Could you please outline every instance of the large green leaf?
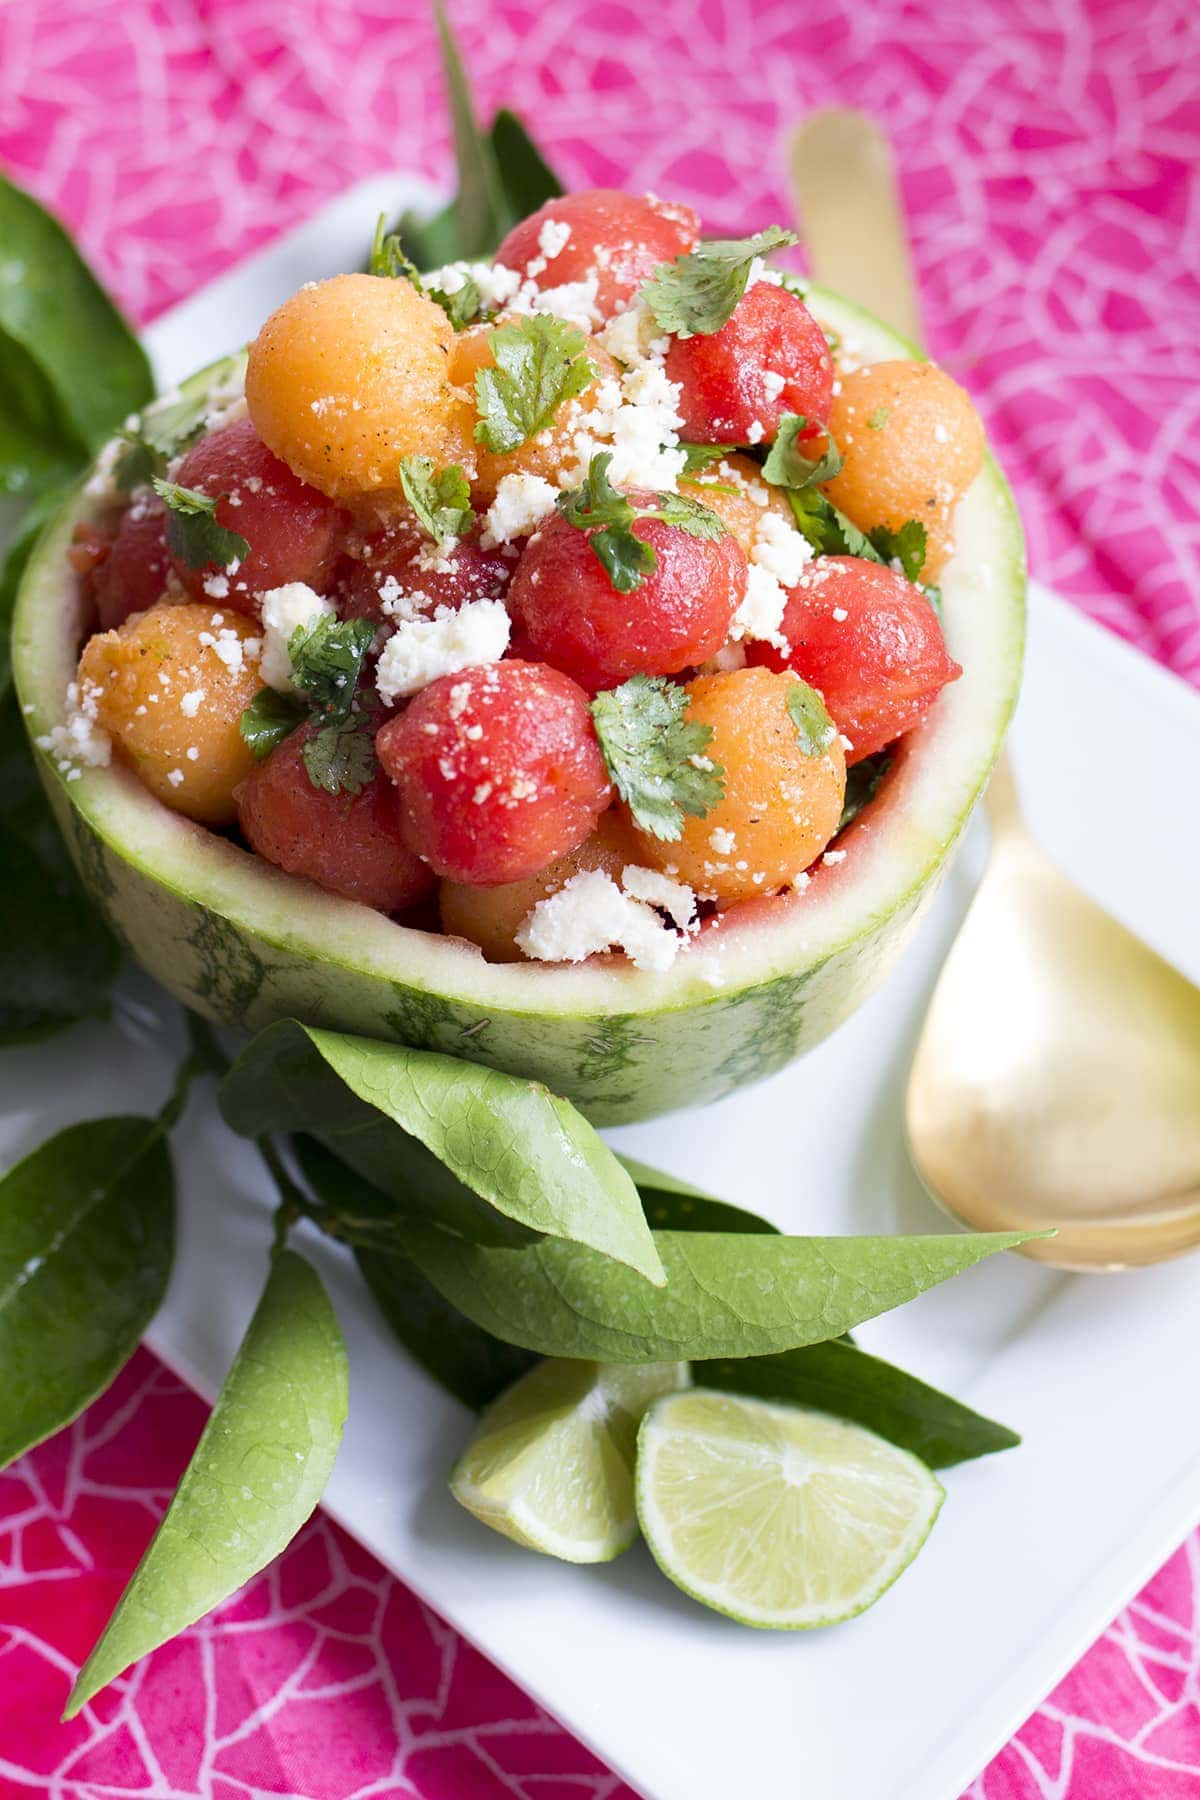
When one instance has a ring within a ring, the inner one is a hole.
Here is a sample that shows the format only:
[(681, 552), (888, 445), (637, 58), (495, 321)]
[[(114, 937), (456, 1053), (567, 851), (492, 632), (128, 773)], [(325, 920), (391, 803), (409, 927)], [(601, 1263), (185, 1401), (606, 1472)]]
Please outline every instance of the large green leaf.
[(298, 1255), (286, 1250), (276, 1256), (263, 1294), (193, 1456), (165, 1516), (72, 1689), (64, 1717), (69, 1718), (121, 1672), (224, 1601), (277, 1555), (300, 1529), (318, 1503), (333, 1467), (347, 1411), (347, 1359), (335, 1313), (316, 1271)]
[(0, 459), (20, 456), (21, 437), (34, 436), (40, 456), (52, 465), (26, 480), (11, 480), (17, 461), (9, 463), (8, 485), (33, 489), (45, 485), (96, 452), (114, 427), (150, 399), (155, 389), (148, 361), (136, 337), (86, 265), (64, 228), (30, 197), (0, 175), (0, 439)]
[(222, 1087), (222, 1112), (234, 1130), (251, 1137), (280, 1132), (303, 1132), (317, 1138), (394, 1201), (398, 1216), (421, 1220), (467, 1238), (495, 1244), (528, 1242), (535, 1233), (575, 1241), (638, 1271), (631, 1279), (661, 1281), (662, 1271), (634, 1184), (614, 1155), (572, 1105), (535, 1083), (450, 1057), (281, 1021), (263, 1031), (241, 1055)]
[(464, 1404), (479, 1411), (538, 1359), (534, 1354), (503, 1342), (474, 1324), (456, 1309), (397, 1246), (394, 1203), (312, 1139), (296, 1138), (293, 1148), (314, 1203), (305, 1213), (330, 1234), (351, 1244), (368, 1287), (395, 1337), (421, 1367)]
[(648, 1222), (656, 1230), (757, 1233), (776, 1233), (778, 1228), (759, 1215), (731, 1203), (713, 1197), (678, 1178), (621, 1153), (620, 1160), (637, 1186)]
[(104, 1017), (109, 1012), (111, 983), (120, 961), (119, 948), (80, 886), (61, 849), (49, 852), (5, 824), (0, 824), (0, 864), (5, 871), (0, 917), (0, 1046), (36, 1040), (86, 1017)]
[(799, 1347), (776, 1355), (696, 1363), (694, 1373), (696, 1384), (817, 1409), (863, 1425), (921, 1458), (935, 1469), (1013, 1447), (1021, 1441), (1017, 1434), (894, 1366), (840, 1340)]
[(615, 1262), (574, 1243), (551, 1239), (517, 1248), (473, 1244), (413, 1221), (402, 1234), (405, 1251), (455, 1307), (495, 1336), (545, 1355), (631, 1362), (736, 1358), (764, 1355), (838, 1337), (859, 1323), (905, 1302), (994, 1253), (1025, 1241), (1030, 1234), (1008, 1233), (897, 1237), (800, 1238), (767, 1233), (659, 1232), (654, 1236), (667, 1280), (656, 1290)]
[(564, 187), (545, 160), (519, 117), (507, 109), (500, 109), (491, 126), (490, 138), (511, 221), (520, 221), (546, 202), (563, 194)]
[(174, 1237), (174, 1195), (171, 1163), (160, 1120), (117, 1116), (69, 1126), (41, 1145), (0, 1179), (0, 1467), (70, 1422), (105, 1388), (132, 1353), (162, 1299), (170, 1272)]

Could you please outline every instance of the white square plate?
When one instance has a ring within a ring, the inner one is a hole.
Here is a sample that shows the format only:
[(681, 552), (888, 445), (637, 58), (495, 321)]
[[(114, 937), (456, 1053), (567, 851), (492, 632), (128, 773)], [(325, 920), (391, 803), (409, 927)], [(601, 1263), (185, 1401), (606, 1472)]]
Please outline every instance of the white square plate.
[[(576, 1569), (525, 1553), (483, 1530), (450, 1502), (443, 1482), (471, 1421), (393, 1345), (347, 1258), (313, 1234), (304, 1246), (328, 1279), (351, 1350), (353, 1412), (326, 1504), (354, 1535), (652, 1800), (766, 1800), (800, 1794), (838, 1800), (952, 1800), (1200, 1515), (1200, 1338), (1194, 1328), (1200, 1264), (1191, 1259), (1120, 1277), (1064, 1277), (1015, 1257), (995, 1261), (864, 1329), (863, 1342), (1023, 1431), (1022, 1449), (948, 1473), (949, 1500), (925, 1552), (875, 1610), (850, 1625), (806, 1636), (752, 1634), (692, 1604), (663, 1581), (640, 1546), (606, 1569)], [(1195, 980), (1200, 980), (1200, 868), (1189, 833), (1200, 754), (1200, 698), (1043, 591), (1034, 590), (1027, 679), (1012, 746), (1032, 824), (1071, 874)], [(800, 1232), (922, 1231), (945, 1227), (908, 1166), (900, 1124), (908, 1056), (937, 970), (970, 896), (984, 841), (976, 825), (920, 934), (892, 979), (832, 1040), (799, 1065), (706, 1110), (611, 1133), (619, 1145)], [(219, 1126), (209, 1099), (193, 1105), (181, 1141), (181, 1231), (175, 1278), (149, 1343), (206, 1396), (217, 1389), (266, 1273), (268, 1187), (254, 1154)], [(359, 264), (378, 211), (431, 197), (406, 176), (365, 182), (304, 227), (155, 323), (146, 338), (164, 384), (247, 338), (269, 310), (304, 280)], [(165, 1085), (164, 1025), (148, 982), (125, 984), (121, 1035), (92, 1026), (6, 1059), (8, 1110), (0, 1148), (13, 1155), (70, 1119), (157, 1103)]]

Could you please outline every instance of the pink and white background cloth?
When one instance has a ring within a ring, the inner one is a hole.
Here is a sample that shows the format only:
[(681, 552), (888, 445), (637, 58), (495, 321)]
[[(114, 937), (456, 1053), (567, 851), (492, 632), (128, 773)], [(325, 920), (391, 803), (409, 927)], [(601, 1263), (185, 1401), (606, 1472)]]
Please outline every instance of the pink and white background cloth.
[[(733, 236), (788, 216), (779, 143), (786, 126), (814, 104), (859, 104), (885, 123), (898, 151), (932, 349), (973, 392), (1018, 492), (1035, 572), (1097, 619), (1200, 686), (1200, 16), (1192, 0), (828, 0), (451, 0), (482, 107), (516, 106), (569, 184), (648, 188), (693, 203), (711, 227)], [(296, 1795), (303, 1800), (632, 1800), (628, 1790), (339, 1530), (318, 1515), (288, 1553), (238, 1597), (107, 1692), (66, 1728), (56, 1723), (73, 1674), (154, 1527), (201, 1428), (204, 1406), (143, 1351), (111, 1392), (77, 1424), (0, 1478), (0, 1796), (140, 1797)], [(0, 164), (62, 214), (130, 313), (144, 322), (369, 173), (402, 165), (445, 180), (451, 159), (437, 53), (424, 0), (0, 0)], [(968, 1800), (1195, 1800), (1200, 1793), (1200, 1533), (1183, 1546), (972, 1786)]]

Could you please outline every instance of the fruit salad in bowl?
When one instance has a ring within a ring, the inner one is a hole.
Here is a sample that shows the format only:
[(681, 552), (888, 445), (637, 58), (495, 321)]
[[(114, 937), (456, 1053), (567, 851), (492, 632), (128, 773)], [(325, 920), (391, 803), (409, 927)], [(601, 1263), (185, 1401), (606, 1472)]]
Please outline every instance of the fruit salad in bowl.
[(604, 1123), (715, 1097), (811, 1048), (881, 979), (925, 905), (997, 752), (1019, 685), (1024, 599), (1023, 541), (1010, 498), (964, 390), (869, 316), (768, 262), (790, 233), (707, 241), (688, 207), (599, 189), (552, 199), (510, 231), (493, 258), (419, 272), (381, 227), (366, 271), (307, 285), (279, 307), (248, 347), (132, 418), (39, 546), (23, 581), (14, 628), (14, 673), (51, 795), (86, 883), (133, 954), (196, 1011), (250, 1029), (284, 1016), (466, 1057), (543, 1080)]

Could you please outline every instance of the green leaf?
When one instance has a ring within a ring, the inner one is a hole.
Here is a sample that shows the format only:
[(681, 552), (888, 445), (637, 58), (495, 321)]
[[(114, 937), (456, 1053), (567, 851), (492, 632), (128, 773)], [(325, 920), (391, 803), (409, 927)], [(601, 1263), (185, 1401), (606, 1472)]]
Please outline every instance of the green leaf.
[(632, 528), (638, 515), (631, 500), (609, 482), (607, 471), (612, 461), (612, 452), (594, 453), (582, 484), (559, 495), (555, 505), (563, 518), (578, 529), (591, 532), (590, 545), (617, 592), (628, 593), (636, 590), (657, 567), (657, 555), (652, 545), (637, 537)]
[(872, 545), (886, 564), (898, 563), (907, 580), (916, 583), (926, 560), (927, 534), (923, 521), (909, 519), (895, 533), (884, 527), (876, 527), (869, 534)]
[(290, 638), (288, 647), (293, 684), (303, 692), (313, 709), (331, 723), (345, 723), (351, 716), (363, 662), (374, 638), (376, 626), (373, 621), (363, 618), (340, 620), (334, 615), (322, 613), (310, 625), (298, 627)]
[(490, 255), (515, 218), (510, 214), (493, 142), (480, 132), (467, 79), (458, 46), (440, 0), (435, 0), (434, 7), (452, 120), (459, 185), (455, 205), (457, 227), (461, 248), (456, 254), (468, 258)]
[(1017, 1446), (1019, 1435), (889, 1363), (837, 1340), (798, 1348), (772, 1356), (696, 1363), (693, 1373), (697, 1384), (820, 1410), (864, 1426), (914, 1454), (932, 1468), (945, 1467)]
[(668, 842), (680, 838), (684, 815), (704, 817), (720, 800), (724, 792), (724, 770), (704, 754), (712, 737), (712, 727), (687, 721), (687, 690), (662, 678), (636, 675), (617, 688), (599, 693), (591, 704), (594, 726), (611, 779), (641, 828)]
[(64, 228), (29, 196), (0, 175), (0, 488), (30, 492), (62, 480), (96, 453), (113, 429), (150, 399), (155, 389), (147, 358), (132, 331), (83, 261)]
[(796, 525), (817, 554), (848, 555), (879, 563), (885, 561), (866, 535), (815, 487), (788, 489), (787, 493)]
[(436, 472), (432, 457), (420, 455), (403, 457), (400, 464), (400, 480), (405, 497), (425, 532), (441, 547), (460, 537), (471, 529), (475, 516), (471, 503), (470, 487), (462, 468), (455, 464)]
[(381, 212), (377, 220), (367, 271), (375, 277), (409, 280), (418, 292), (425, 292), (417, 267), (403, 251), (399, 235), (395, 233), (388, 234), (386, 230), (386, 214)]
[(876, 795), (893, 760), (893, 753), (889, 750), (883, 750), (860, 760), (848, 768), (843, 809), (837, 828), (838, 834), (865, 808)]
[(56, 513), (66, 497), (66, 488), (53, 488), (40, 495), (21, 512), (15, 532), (8, 540), (0, 567), (0, 703), (11, 690), (11, 666), (10, 643), (11, 621), (20, 582), (38, 539), (48, 520)]
[(594, 366), (584, 353), (585, 335), (575, 327), (550, 314), (540, 312), (495, 328), (487, 335), (495, 366), (480, 367), (474, 376), (478, 420), (474, 436), (493, 452), (506, 453), (527, 442), (551, 422), (560, 407), (583, 391), (594, 378)]
[(451, 292), (435, 287), (428, 287), (424, 290), (427, 298), (442, 308), (456, 331), (460, 331), (483, 314), (482, 296), (478, 285), (473, 276), (465, 276), (460, 286)]
[(640, 504), (637, 511), (639, 517), (649, 517), (683, 530), (689, 535), (701, 539), (716, 540), (726, 535), (727, 527), (716, 513), (692, 496), (675, 493), (660, 493), (655, 496), (655, 504), (652, 508)]
[(808, 684), (798, 679), (789, 685), (786, 700), (787, 709), (795, 730), (797, 741), (804, 756), (812, 758), (823, 755), (837, 734), (836, 726), (830, 716), (819, 693)]
[(642, 290), (643, 297), (662, 331), (684, 336), (715, 333), (725, 324), (742, 298), (753, 262), (776, 249), (799, 242), (795, 233), (771, 226), (754, 236), (736, 240), (704, 240), (671, 263), (660, 265)]
[(284, 1020), (261, 1032), (239, 1058), (221, 1090), (222, 1111), (231, 1128), (248, 1137), (299, 1131), (314, 1136), (393, 1200), (397, 1217), (437, 1222), (449, 1231), (495, 1243), (527, 1242), (536, 1232), (577, 1241), (630, 1266), (636, 1283), (661, 1280), (661, 1271), (634, 1185), (615, 1157), (575, 1108), (538, 1084), (447, 1056), (306, 1027)]
[(502, 108), (496, 114), (489, 134), (510, 221), (517, 222), (537, 210), (548, 201), (561, 196), (565, 189), (533, 141), (520, 118), (510, 110)]
[(579, 1244), (552, 1239), (517, 1247), (471, 1243), (414, 1220), (403, 1223), (403, 1248), (453, 1305), (484, 1329), (507, 1341), (547, 1355), (630, 1362), (737, 1358), (770, 1354), (839, 1336), (865, 1320), (892, 1309), (996, 1252), (1026, 1241), (1028, 1233), (962, 1234), (916, 1237), (793, 1237), (769, 1233), (657, 1232), (655, 1238), (667, 1284), (653, 1289), (620, 1264)]
[(58, 841), (43, 849), (40, 839), (57, 837), (48, 818), (49, 832), (39, 831), (36, 838), (23, 835), (7, 820), (0, 825), (0, 865), (5, 869), (0, 939), (0, 1045), (14, 1045), (37, 1040), (87, 1017), (105, 1017), (109, 1012), (111, 983), (121, 959), (117, 944), (83, 891)]
[(301, 754), (308, 777), (313, 786), (333, 795), (345, 792), (358, 796), (374, 777), (377, 768), (373, 737), (366, 718), (360, 714), (324, 726), (304, 743)]
[(199, 490), (190, 489), (156, 476), (152, 480), (152, 487), (168, 508), (167, 529), (168, 543), (172, 553), (194, 569), (212, 566), (223, 569), (246, 558), (250, 550), (245, 537), (220, 525), (215, 518), (216, 507), (221, 496), (211, 496)]
[(649, 1224), (656, 1230), (752, 1233), (777, 1233), (778, 1228), (762, 1217), (744, 1208), (716, 1198), (677, 1178), (622, 1154), (619, 1158), (637, 1186)]
[(307, 708), (292, 697), (264, 686), (244, 711), (239, 722), (240, 734), (258, 760), (265, 760), (308, 716)]
[(827, 446), (819, 458), (814, 459), (807, 456), (804, 446), (812, 439), (804, 435), (812, 432), (813, 424), (804, 415), (784, 414), (779, 422), (776, 437), (763, 464), (763, 476), (770, 484), (797, 491), (834, 479), (841, 469), (844, 460), (831, 434), (821, 426), (817, 428)]
[(685, 451), (685, 461), (681, 479), (692, 479), (705, 473), (710, 466), (723, 460), (730, 452), (730, 445), (707, 445), (695, 443), (682, 443), (678, 446)]
[(322, 1229), (351, 1244), (365, 1280), (394, 1336), (422, 1368), (465, 1405), (480, 1410), (538, 1359), (533, 1354), (502, 1342), (464, 1318), (396, 1247), (394, 1202), (313, 1140), (299, 1136), (292, 1144), (306, 1184), (317, 1204), (304, 1210)]
[(315, 1270), (298, 1255), (285, 1250), (276, 1257), (260, 1301), (196, 1449), (164, 1517), (74, 1685), (63, 1718), (73, 1717), (91, 1698), (138, 1659), (159, 1647), (224, 1601), (284, 1549), (315, 1509), (332, 1471), (347, 1411), (347, 1365), (345, 1348), (333, 1308)]
[(126, 431), (126, 443), (115, 464), (114, 475), (118, 486), (126, 491), (165, 475), (169, 461), (190, 446), (203, 432), (213, 390), (229, 378), (241, 358), (232, 355), (206, 371), (204, 380), (175, 394), (160, 397), (145, 408), (133, 428)]
[(0, 1180), (0, 1467), (70, 1422), (108, 1385), (133, 1352), (162, 1299), (170, 1272), (174, 1237), (174, 1195), (171, 1162), (159, 1120), (117, 1116), (73, 1125), (47, 1140)]

